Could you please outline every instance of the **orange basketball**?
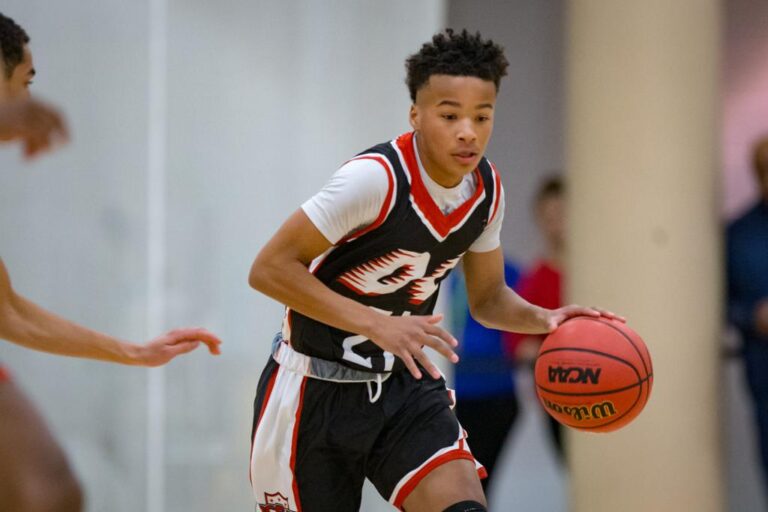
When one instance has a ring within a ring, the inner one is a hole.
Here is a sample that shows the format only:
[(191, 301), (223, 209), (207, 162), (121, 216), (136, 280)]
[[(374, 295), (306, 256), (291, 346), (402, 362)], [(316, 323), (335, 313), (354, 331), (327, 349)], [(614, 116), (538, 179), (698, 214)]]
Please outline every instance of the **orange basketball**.
[(537, 393), (546, 411), (562, 424), (580, 430), (592, 432), (609, 432), (620, 428), (632, 421), (641, 412), (649, 398), (652, 386), (653, 374), (651, 359), (645, 343), (635, 332), (622, 322), (605, 318), (581, 316), (567, 320), (546, 338), (541, 346), (535, 366), (535, 378)]

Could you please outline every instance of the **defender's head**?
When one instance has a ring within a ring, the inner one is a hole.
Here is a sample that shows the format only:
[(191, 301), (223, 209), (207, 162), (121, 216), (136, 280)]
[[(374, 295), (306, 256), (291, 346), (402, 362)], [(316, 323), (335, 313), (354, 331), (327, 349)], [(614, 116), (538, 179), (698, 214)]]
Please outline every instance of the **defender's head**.
[(29, 96), (28, 90), (35, 72), (32, 60), (32, 56), (28, 46), (30, 40), (26, 32), (10, 18), (0, 14), (0, 54), (2, 58), (2, 68), (0, 68), (0, 101)]
[(553, 176), (542, 181), (534, 198), (533, 207), (536, 222), (545, 240), (550, 247), (557, 249), (563, 248), (565, 241), (565, 186), (562, 178), (558, 176)]
[(441, 185), (449, 187), (458, 184), (462, 177), (474, 169), (485, 151), (492, 132), (494, 108), (501, 78), (506, 75), (508, 64), (501, 47), (492, 41), (483, 39), (479, 33), (471, 34), (464, 29), (460, 34), (448, 29), (436, 35), (417, 52), (406, 60), (407, 75), (406, 80), (413, 103), (410, 112), (410, 122), (417, 134), (419, 153), (428, 172)]

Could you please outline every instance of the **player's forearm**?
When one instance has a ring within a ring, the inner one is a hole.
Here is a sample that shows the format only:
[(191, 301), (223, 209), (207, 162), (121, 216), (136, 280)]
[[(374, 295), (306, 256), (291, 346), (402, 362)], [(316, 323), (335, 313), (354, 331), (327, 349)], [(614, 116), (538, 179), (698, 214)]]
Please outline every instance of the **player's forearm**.
[(92, 359), (125, 364), (138, 364), (137, 356), (138, 347), (109, 336), (78, 325), (47, 311), (15, 293), (10, 293), (0, 306), (0, 337), (25, 347), (36, 350), (60, 355)]
[(548, 310), (531, 304), (517, 294), (506, 285), (502, 285), (484, 297), (470, 302), (470, 310), (473, 318), (486, 327), (506, 331), (527, 334), (542, 334), (548, 332)]
[(371, 337), (379, 321), (383, 315), (359, 303), (334, 292), (313, 275), (299, 260), (275, 262), (258, 262), (253, 265), (249, 279), (250, 286), (292, 309), (318, 321), (346, 331)]

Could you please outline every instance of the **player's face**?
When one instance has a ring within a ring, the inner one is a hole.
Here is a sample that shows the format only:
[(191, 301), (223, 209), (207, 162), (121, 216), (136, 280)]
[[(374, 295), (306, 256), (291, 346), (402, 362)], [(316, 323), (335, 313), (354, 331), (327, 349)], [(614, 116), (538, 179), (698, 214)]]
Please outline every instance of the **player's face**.
[(0, 100), (6, 100), (24, 98), (29, 97), (29, 87), (35, 74), (32, 55), (28, 47), (25, 44), (24, 49), (23, 60), (15, 67), (9, 79), (4, 73), (0, 73), (3, 78), (0, 84)]
[(417, 91), (416, 101), (410, 110), (410, 123), (416, 132), (419, 155), (429, 175), (437, 182), (446, 187), (456, 186), (464, 176), (475, 169), (484, 153), (493, 129), (493, 117), (496, 98), (496, 88), (493, 82), (474, 77), (442, 75), (432, 75), (427, 84)]

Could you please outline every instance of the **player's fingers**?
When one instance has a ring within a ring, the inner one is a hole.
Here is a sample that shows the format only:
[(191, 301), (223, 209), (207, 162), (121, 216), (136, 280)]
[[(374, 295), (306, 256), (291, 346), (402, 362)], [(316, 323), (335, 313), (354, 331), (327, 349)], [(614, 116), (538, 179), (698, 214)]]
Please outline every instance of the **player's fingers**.
[(407, 351), (403, 351), (400, 355), (401, 360), (403, 361), (406, 367), (415, 379), (421, 379), (422, 375), (411, 354)]
[(435, 314), (427, 317), (427, 321), (432, 324), (436, 324), (443, 320), (444, 316), (443, 314)]
[(451, 334), (446, 330), (436, 325), (430, 325), (425, 329), (427, 333), (441, 340), (446, 343), (451, 347), (455, 347), (458, 346), (458, 340)]
[(423, 350), (419, 349), (416, 351), (414, 351), (413, 355), (416, 359), (432, 378), (436, 380), (443, 376), (439, 370), (429, 358)]
[(599, 312), (601, 316), (609, 319), (616, 320), (621, 322), (626, 323), (626, 319), (625, 318), (614, 313), (600, 308), (593, 307), (592, 310), (593, 309)]
[(579, 306), (575, 305), (571, 305), (566, 307), (559, 310), (566, 318), (570, 318), (578, 316), (582, 316), (599, 317), (601, 312), (593, 308)]
[(429, 334), (427, 334), (424, 339), (424, 344), (432, 348), (448, 360), (454, 363), (458, 362), (459, 358), (457, 354), (452, 350), (451, 346), (442, 338)]

